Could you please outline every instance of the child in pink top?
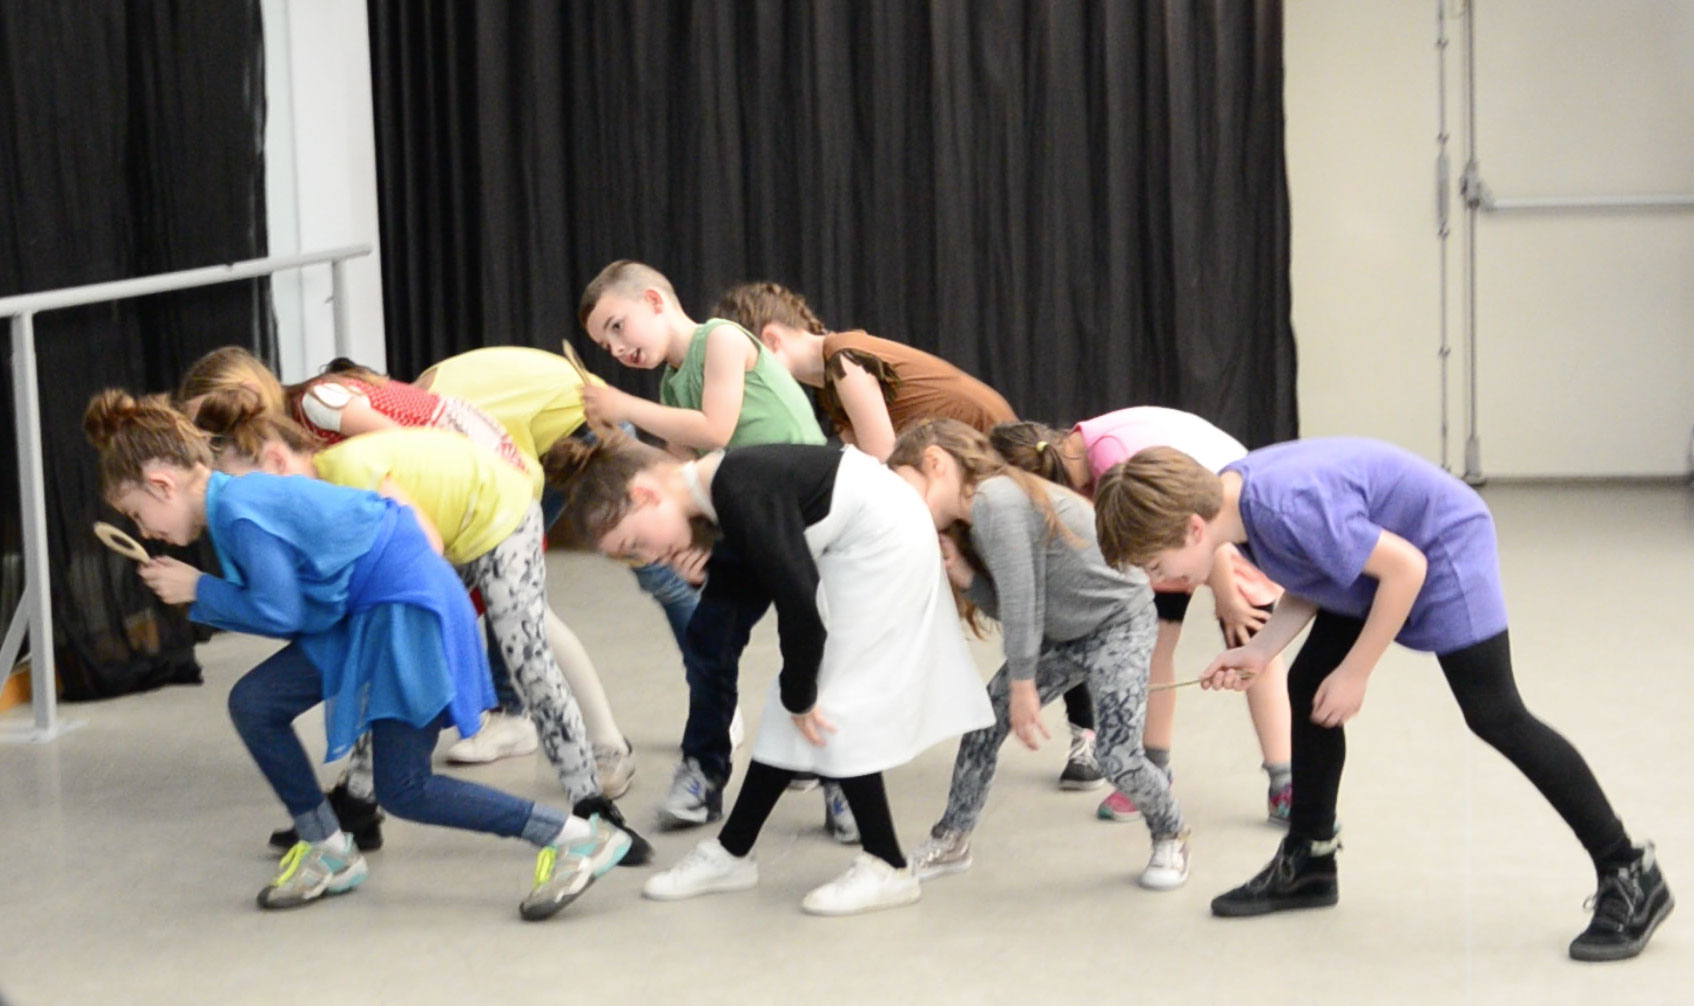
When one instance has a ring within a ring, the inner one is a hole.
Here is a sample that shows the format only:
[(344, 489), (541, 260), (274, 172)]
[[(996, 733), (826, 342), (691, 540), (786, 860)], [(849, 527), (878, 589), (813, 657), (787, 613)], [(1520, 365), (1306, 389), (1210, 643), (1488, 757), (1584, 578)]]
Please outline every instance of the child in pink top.
[[(1006, 461), (1092, 498), (1095, 481), (1108, 469), (1149, 447), (1162, 446), (1180, 450), (1215, 472), (1247, 455), (1245, 447), (1224, 431), (1194, 414), (1167, 408), (1135, 406), (1080, 422), (1067, 433), (1031, 421), (997, 425), (989, 436)], [(1277, 661), (1247, 692), (1249, 710), (1259, 737), (1269, 783), (1268, 815), (1271, 822), (1286, 825), (1291, 802), (1289, 707), (1283, 666)], [(1245, 643), (1264, 623), (1281, 590), (1231, 546), (1220, 549), (1209, 582), (1227, 645)], [(1153, 686), (1175, 682), (1174, 654), (1191, 594), (1199, 584), (1153, 583), (1159, 626), (1149, 678)], [(1144, 743), (1150, 759), (1168, 771), (1176, 692), (1166, 689), (1150, 693)], [(1140, 812), (1127, 797), (1115, 792), (1099, 805), (1098, 816), (1108, 820), (1135, 820)]]

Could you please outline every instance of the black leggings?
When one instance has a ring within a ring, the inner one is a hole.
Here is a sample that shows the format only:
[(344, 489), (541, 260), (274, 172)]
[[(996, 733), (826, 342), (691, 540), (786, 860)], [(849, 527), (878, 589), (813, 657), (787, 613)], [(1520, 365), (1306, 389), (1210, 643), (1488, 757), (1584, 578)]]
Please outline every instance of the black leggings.
[(1080, 683), (1065, 692), (1063, 696), (1068, 723), (1081, 729), (1088, 730), (1095, 729), (1094, 707), (1086, 683)]
[[(1564, 737), (1534, 717), (1525, 707), (1514, 682), (1507, 631), (1437, 658), (1472, 733), (1500, 752), (1530, 780), (1567, 823), (1601, 868), (1628, 864), (1633, 854), (1624, 829), (1584, 759)], [(1322, 841), (1334, 835), (1335, 806), (1345, 755), (1344, 729), (1320, 727), (1311, 721), (1314, 696), (1321, 683), (1342, 661), (1362, 630), (1364, 621), (1320, 610), (1308, 638), (1289, 668), (1288, 687), (1292, 717), (1293, 793), (1289, 830), (1294, 837)]]
[[(735, 803), (719, 835), (719, 843), (731, 854), (742, 858), (750, 852), (765, 822), (796, 773), (754, 760), (750, 763)], [(907, 865), (898, 844), (882, 778), (879, 772), (858, 777), (834, 780), (840, 785), (857, 822), (864, 851), (881, 859), (898, 869)]]

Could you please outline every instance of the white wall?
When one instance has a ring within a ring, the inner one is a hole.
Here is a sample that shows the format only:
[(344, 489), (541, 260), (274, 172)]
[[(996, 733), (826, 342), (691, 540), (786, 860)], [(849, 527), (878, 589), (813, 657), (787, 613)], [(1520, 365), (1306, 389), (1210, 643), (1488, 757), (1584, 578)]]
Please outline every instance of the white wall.
[[(1436, 109), (1435, 3), (1412, 0), (1290, 0), (1285, 9), (1287, 151), (1292, 219), (1294, 324), (1300, 352), (1302, 430), (1307, 435), (1358, 433), (1390, 439), (1439, 461), (1439, 278), (1434, 217)], [(1478, 372), (1481, 469), (1486, 476), (1663, 475), (1687, 473), (1694, 393), (1694, 212), (1481, 215), (1478, 228)], [(1483, 178), (1499, 197), (1694, 192), (1694, 3), (1687, 0), (1479, 0), (1477, 8), (1477, 140)], [(1451, 404), (1449, 463), (1460, 470), (1464, 463), (1463, 215), (1455, 190), (1450, 248)], [(1448, 123), (1455, 188), (1464, 160), (1464, 0), (1449, 0)]]
[[(265, 35), (268, 114), (266, 142), (268, 212), (271, 255), (367, 243), (374, 249), (369, 257), (349, 261), (346, 270), (354, 359), (380, 370), (386, 365), (378, 239), (375, 151), (366, 7), (362, 0), (261, 0)], [(330, 268), (326, 265), (276, 277), (272, 287), (284, 381), (296, 381), (314, 373), (334, 355)]]

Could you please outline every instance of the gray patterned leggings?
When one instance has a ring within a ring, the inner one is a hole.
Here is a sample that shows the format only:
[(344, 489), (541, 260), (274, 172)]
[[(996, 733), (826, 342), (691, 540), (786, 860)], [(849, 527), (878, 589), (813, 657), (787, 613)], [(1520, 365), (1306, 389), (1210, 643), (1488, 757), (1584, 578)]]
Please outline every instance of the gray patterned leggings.
[[(602, 793), (592, 752), (578, 706), (553, 655), (546, 629), (546, 577), (541, 510), (533, 504), (517, 529), (494, 548), (458, 569), (464, 583), (481, 591), (489, 624), (512, 674), (513, 684), (536, 726), (542, 751), (556, 771), (565, 794), (573, 803)], [(370, 740), (368, 733), (355, 747), (343, 777), (352, 795), (367, 798), (372, 793)]]
[[(1046, 649), (1040, 654), (1035, 680), (1043, 707), (1079, 683), (1086, 682), (1094, 700), (1096, 716), (1096, 754), (1102, 772), (1139, 807), (1153, 837), (1171, 837), (1183, 831), (1183, 817), (1164, 773), (1146, 759), (1141, 734), (1145, 724), (1150, 657), (1157, 630), (1150, 605), (1146, 616), (1110, 626), (1084, 637)], [(997, 767), (998, 753), (1009, 732), (1009, 677), (1004, 665), (986, 687), (997, 720), (994, 725), (963, 736), (955, 763), (946, 811), (934, 831), (954, 830), (971, 833), (979, 822)]]

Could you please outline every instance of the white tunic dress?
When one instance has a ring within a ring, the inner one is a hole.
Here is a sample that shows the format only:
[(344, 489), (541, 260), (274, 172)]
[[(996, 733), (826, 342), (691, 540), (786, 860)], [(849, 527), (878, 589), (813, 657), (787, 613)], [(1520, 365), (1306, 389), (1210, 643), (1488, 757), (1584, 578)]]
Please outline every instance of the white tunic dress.
[(817, 609), (827, 633), (817, 674), (817, 710), (837, 728), (820, 748), (806, 741), (782, 703), (779, 682), (771, 683), (752, 758), (773, 766), (843, 779), (878, 772), (906, 763), (933, 744), (994, 723), (983, 682), (966, 645), (946, 577), (932, 520), (920, 496), (897, 475), (869, 456), (850, 447), (841, 452), (827, 514), (805, 526), (804, 541), (818, 572)]

